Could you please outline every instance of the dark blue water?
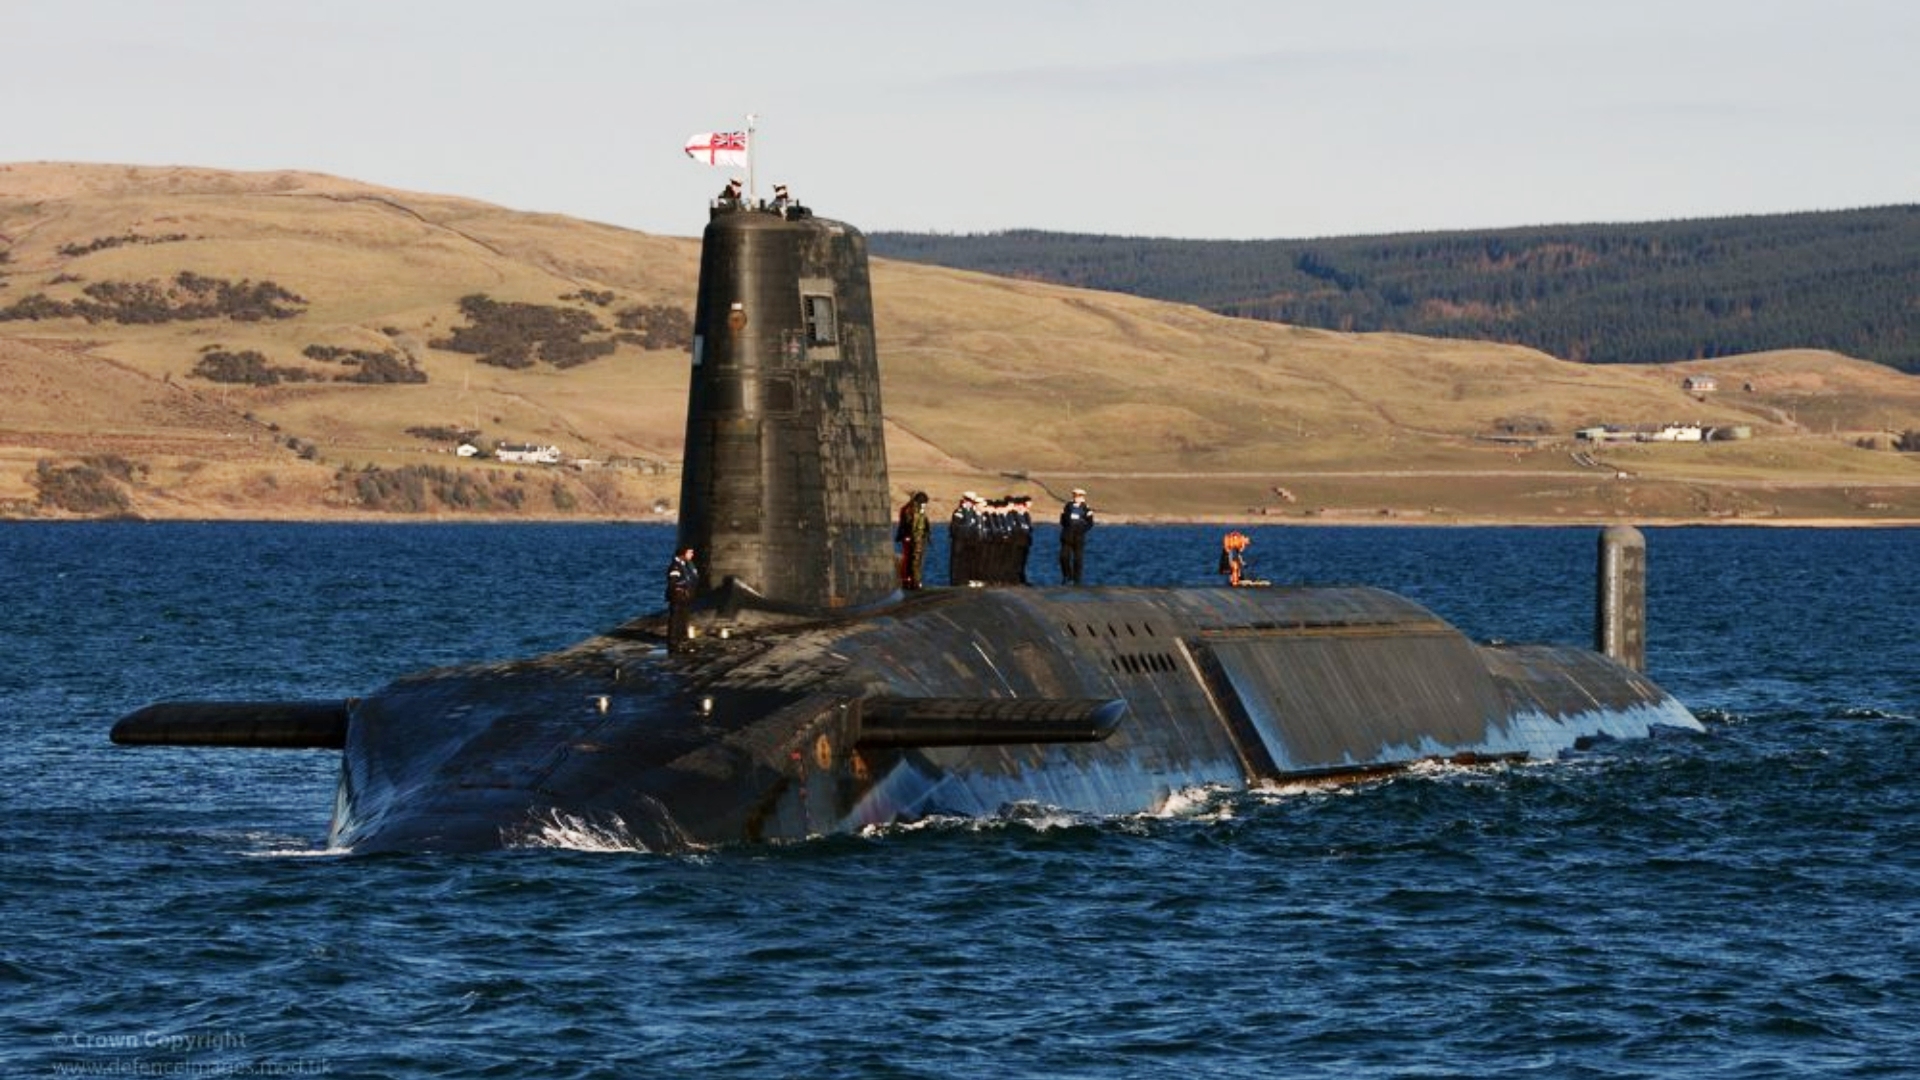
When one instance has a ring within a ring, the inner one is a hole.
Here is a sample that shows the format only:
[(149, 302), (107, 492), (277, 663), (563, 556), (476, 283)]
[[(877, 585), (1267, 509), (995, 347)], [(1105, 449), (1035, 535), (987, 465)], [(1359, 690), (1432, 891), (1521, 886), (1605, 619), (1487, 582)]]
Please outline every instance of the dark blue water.
[[(105, 735), (115, 717), (158, 697), (344, 697), (424, 666), (558, 648), (652, 606), (672, 536), (666, 530), (610, 526), (33, 525), (0, 527), (0, 1076), (323, 1075), (381, 1077), (1482, 1077), (1901, 1077), (1920, 1074), (1920, 720), (1920, 532), (1687, 529), (1651, 531), (1651, 674), (1703, 715), (1709, 732), (1618, 744), (1551, 766), (1440, 770), (1357, 786), (1195, 796), (1178, 814), (1088, 821), (1058, 812), (688, 857), (561, 849), (465, 856), (342, 858), (318, 854), (332, 800), (334, 754), (114, 749)], [(1259, 572), (1280, 581), (1371, 582), (1407, 593), (1480, 637), (1586, 642), (1594, 535), (1554, 530), (1265, 529), (1255, 532)], [(1089, 551), (1098, 582), (1210, 583), (1219, 530), (1100, 528)]]

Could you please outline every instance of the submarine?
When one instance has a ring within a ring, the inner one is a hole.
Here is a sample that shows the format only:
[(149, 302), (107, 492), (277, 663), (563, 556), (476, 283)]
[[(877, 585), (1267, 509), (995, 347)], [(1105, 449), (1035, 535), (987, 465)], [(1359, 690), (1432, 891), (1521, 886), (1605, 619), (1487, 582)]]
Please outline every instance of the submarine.
[(660, 853), (796, 840), (942, 816), (983, 817), (1036, 806), (1095, 816), (1154, 813), (1193, 788), (1237, 788), (1302, 779), (1363, 777), (1435, 760), (1465, 763), (1553, 759), (1601, 739), (1644, 737), (1657, 728), (1702, 729), (1694, 715), (1644, 675), (1645, 545), (1636, 529), (1616, 525), (1600, 534), (1595, 647), (1479, 643), (1411, 599), (1366, 586), (898, 588), (866, 239), (857, 228), (797, 207), (715, 204), (703, 233), (676, 550), (692, 547), (701, 573), (692, 640), (668, 641), (666, 612), (647, 614), (570, 647), (536, 658), (426, 670), (345, 700), (266, 702), (160, 701), (121, 718), (110, 732), (115, 744), (338, 750), (341, 763), (327, 846), (341, 852), (477, 851), (538, 844), (562, 829)]

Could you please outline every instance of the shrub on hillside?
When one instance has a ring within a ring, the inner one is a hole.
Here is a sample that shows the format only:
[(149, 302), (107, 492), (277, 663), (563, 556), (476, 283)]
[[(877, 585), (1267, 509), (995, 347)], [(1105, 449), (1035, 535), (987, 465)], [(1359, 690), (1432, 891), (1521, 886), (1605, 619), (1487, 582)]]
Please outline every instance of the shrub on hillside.
[(422, 384), (428, 381), (426, 373), (419, 368), (412, 359), (393, 353), (376, 353), (364, 357), (353, 372), (335, 377), (335, 381), (365, 384), (385, 385), (398, 384)]
[(522, 507), (527, 496), (520, 484), (499, 482), (492, 474), (433, 466), (414, 465), (391, 469), (370, 465), (356, 472), (344, 471), (336, 476), (336, 483), (349, 498), (368, 509), (398, 513), (417, 513), (447, 510), (482, 512)]
[(1500, 433), (1512, 435), (1549, 435), (1553, 430), (1550, 422), (1538, 416), (1524, 414), (1497, 418), (1494, 422), (1494, 430)]
[(83, 456), (80, 463), (86, 467), (94, 469), (123, 483), (133, 483), (137, 475), (144, 475), (147, 470), (145, 466), (117, 454), (104, 454)]
[(204, 354), (196, 364), (191, 374), (212, 382), (265, 386), (277, 384), (280, 380), (277, 370), (268, 364), (266, 357), (255, 349), (232, 352), (215, 349)]
[(270, 281), (236, 283), (182, 271), (169, 282), (151, 280), (140, 282), (97, 281), (84, 287), (82, 298), (64, 302), (35, 293), (0, 311), (0, 320), (59, 318), (80, 318), (92, 323), (151, 324), (224, 318), (240, 322), (293, 318), (301, 313), (307, 301)]
[(130, 232), (121, 236), (96, 238), (85, 244), (65, 244), (58, 249), (59, 254), (68, 257), (78, 257), (94, 252), (132, 244), (156, 244), (183, 241), (190, 239), (186, 234), (169, 234), (153, 237), (144, 237)]
[(570, 368), (612, 353), (617, 349), (617, 342), (611, 339), (593, 341), (571, 340), (550, 341), (543, 344), (540, 350), (540, 358), (558, 368)]
[(690, 348), (692, 339), (692, 316), (686, 309), (662, 304), (628, 307), (617, 313), (617, 324), (622, 330), (634, 332), (622, 338), (649, 350)]
[(391, 351), (376, 351), (309, 344), (302, 352), (309, 359), (340, 364), (355, 369), (349, 373), (334, 376), (332, 381), (369, 384), (415, 384), (428, 382), (427, 376), (410, 357)]
[(304, 299), (271, 281), (253, 282), (246, 280), (236, 283), (205, 277), (182, 270), (174, 279), (175, 291), (194, 299), (186, 307), (201, 318), (223, 317), (243, 322), (291, 318), (302, 313), (291, 305), (306, 305)]
[(464, 442), (477, 444), (481, 434), (478, 430), (457, 428), (441, 425), (408, 427), (404, 432), (417, 438), (433, 442), (458, 443)]
[(303, 368), (271, 365), (263, 354), (255, 350), (227, 351), (217, 346), (209, 346), (190, 374), (213, 382), (261, 386), (271, 386), (283, 382), (315, 381), (317, 376)]
[(57, 467), (49, 460), (39, 459), (32, 479), (40, 507), (80, 514), (121, 516), (131, 513), (131, 502), (123, 486), (132, 482), (140, 466), (115, 454), (85, 457), (76, 465)]
[(481, 293), (462, 297), (459, 306), (469, 325), (453, 327), (448, 336), (429, 341), (430, 347), (474, 355), (484, 364), (522, 370), (543, 361), (561, 369), (575, 366), (612, 352), (617, 346), (611, 338), (592, 338), (607, 331), (591, 313), (574, 308), (493, 300)]
[(21, 298), (13, 304), (0, 309), (0, 321), (34, 321), (69, 317), (72, 313), (68, 305), (39, 293), (33, 293)]

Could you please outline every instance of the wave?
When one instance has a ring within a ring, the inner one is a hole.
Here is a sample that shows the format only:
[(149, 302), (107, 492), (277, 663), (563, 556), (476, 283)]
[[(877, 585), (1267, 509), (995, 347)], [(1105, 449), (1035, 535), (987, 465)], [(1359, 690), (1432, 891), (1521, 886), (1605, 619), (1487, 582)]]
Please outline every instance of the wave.
[(554, 808), (532, 813), (528, 822), (503, 836), (503, 846), (516, 849), (554, 849), (606, 853), (652, 853), (652, 849), (637, 837), (619, 814), (610, 812), (598, 815), (572, 815)]

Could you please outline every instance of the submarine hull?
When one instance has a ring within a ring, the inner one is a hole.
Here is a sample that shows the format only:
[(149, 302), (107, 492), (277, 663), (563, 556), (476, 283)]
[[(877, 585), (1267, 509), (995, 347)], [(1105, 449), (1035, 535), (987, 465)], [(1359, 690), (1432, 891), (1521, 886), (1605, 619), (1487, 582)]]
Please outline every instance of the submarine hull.
[[(418, 673), (361, 698), (331, 702), (161, 703), (122, 718), (112, 733), (118, 744), (340, 748), (342, 766), (329, 840), (344, 851), (467, 850), (580, 841), (663, 850), (802, 838), (942, 815), (981, 816), (1032, 803), (1090, 814), (1152, 813), (1189, 788), (1366, 774), (1426, 760), (1548, 759), (1589, 739), (1699, 724), (1637, 669), (1642, 589), (1624, 586), (1605, 604), (1607, 655), (1572, 648), (1478, 646), (1418, 604), (1372, 588), (1078, 588), (898, 589), (866, 241), (855, 228), (800, 211), (717, 207), (703, 237), (677, 541), (701, 570), (697, 641), (668, 641), (666, 619), (649, 616), (546, 657)], [(1621, 540), (1607, 576), (1634, 585), (1645, 558)]]
[[(1641, 737), (1657, 726), (1699, 729), (1691, 713), (1640, 674), (1585, 650), (1478, 645), (1404, 597), (1366, 588), (1045, 589), (928, 591), (876, 615), (808, 619), (763, 612), (710, 615), (709, 632), (684, 653), (670, 654), (648, 619), (539, 660), (440, 672), (401, 681), (353, 706), (331, 843), (349, 850), (463, 850), (559, 842), (584, 834), (599, 842), (662, 851), (816, 836), (938, 816), (987, 817), (1029, 804), (1099, 815), (1154, 813), (1181, 791), (1296, 779), (1363, 775), (1426, 761), (1547, 760), (1596, 737)], [(955, 727), (956, 702), (998, 705)]]

